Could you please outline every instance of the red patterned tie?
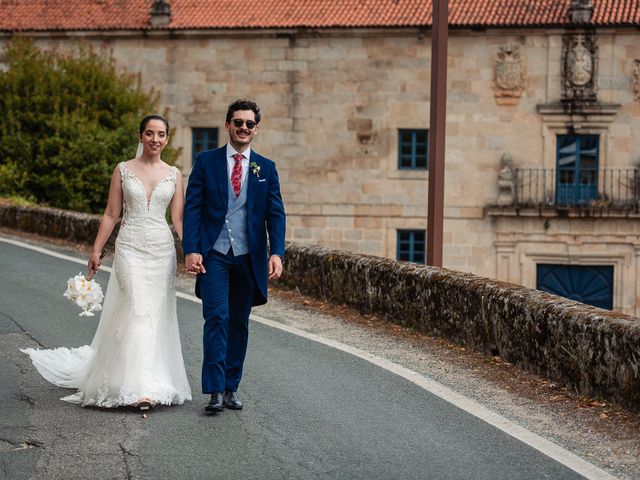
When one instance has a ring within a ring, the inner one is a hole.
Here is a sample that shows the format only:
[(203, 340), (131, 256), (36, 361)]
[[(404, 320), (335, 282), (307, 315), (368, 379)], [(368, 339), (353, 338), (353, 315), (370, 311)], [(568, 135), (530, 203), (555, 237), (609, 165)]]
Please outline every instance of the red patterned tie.
[(243, 158), (242, 154), (237, 153), (232, 156), (235, 162), (231, 175), (231, 182), (235, 196), (238, 197), (240, 193), (241, 189), (242, 167), (241, 163)]

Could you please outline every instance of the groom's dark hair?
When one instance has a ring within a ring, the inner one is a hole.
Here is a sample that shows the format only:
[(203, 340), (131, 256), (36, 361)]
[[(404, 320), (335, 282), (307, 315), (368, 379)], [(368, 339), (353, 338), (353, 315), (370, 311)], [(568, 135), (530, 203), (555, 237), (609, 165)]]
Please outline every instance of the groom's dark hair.
[(226, 123), (230, 123), (234, 112), (241, 110), (249, 110), (253, 111), (255, 115), (255, 119), (256, 123), (259, 123), (261, 118), (260, 109), (256, 103), (250, 100), (238, 99), (229, 105), (226, 116)]

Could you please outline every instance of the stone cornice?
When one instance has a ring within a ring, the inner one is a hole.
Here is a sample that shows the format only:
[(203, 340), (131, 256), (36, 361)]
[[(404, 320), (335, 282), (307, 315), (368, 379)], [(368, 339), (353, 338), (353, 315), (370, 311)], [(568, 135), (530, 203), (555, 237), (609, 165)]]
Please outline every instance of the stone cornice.
[(621, 107), (621, 104), (611, 104), (596, 102), (592, 103), (576, 104), (557, 102), (554, 103), (544, 104), (537, 105), (536, 109), (538, 113), (542, 115), (542, 119), (544, 123), (563, 123), (580, 121), (584, 123), (612, 123)]

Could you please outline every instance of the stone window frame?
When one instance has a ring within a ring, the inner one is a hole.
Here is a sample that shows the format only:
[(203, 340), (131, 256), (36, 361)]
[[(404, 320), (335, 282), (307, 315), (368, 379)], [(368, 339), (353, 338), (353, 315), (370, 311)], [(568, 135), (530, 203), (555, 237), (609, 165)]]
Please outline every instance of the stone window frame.
[[(543, 264), (541, 263), (536, 265), (537, 273), (536, 289), (577, 301), (607, 310), (613, 310), (613, 292), (614, 280), (613, 276), (615, 265), (602, 265), (550, 264)], [(553, 278), (554, 285), (557, 285), (566, 291), (568, 287), (575, 287), (572, 283), (576, 280), (582, 284), (583, 289), (574, 289), (567, 295), (554, 291), (556, 287), (542, 284), (543, 278), (548, 276)], [(602, 295), (595, 298), (587, 296), (594, 291), (585, 288), (591, 287), (594, 280), (604, 280), (603, 283), (597, 282), (598, 288), (598, 292)], [(555, 275), (560, 274), (568, 278), (568, 282), (562, 281)], [(608, 291), (606, 295), (602, 294), (602, 284), (607, 285)], [(570, 297), (577, 294), (583, 297), (583, 300)]]
[(428, 180), (428, 168), (424, 169), (402, 169), (398, 168), (399, 162), (398, 156), (399, 150), (399, 131), (404, 130), (419, 129), (429, 131), (429, 126), (417, 128), (406, 125), (398, 125), (388, 130), (388, 135), (384, 135), (389, 139), (388, 149), (386, 157), (386, 176), (388, 179), (409, 180)]
[[(610, 127), (614, 121), (617, 110), (617, 105), (596, 114), (592, 114), (588, 112), (584, 115), (572, 115), (564, 112), (560, 106), (552, 105), (538, 107), (542, 122), (543, 154), (542, 167), (548, 169), (556, 169), (556, 141), (557, 135), (566, 135), (570, 134), (583, 135), (596, 135), (600, 136), (599, 153), (599, 170), (609, 168), (608, 154), (610, 138)], [(533, 163), (532, 167), (537, 166)]]
[[(573, 121), (569, 115), (559, 115), (555, 114), (547, 115), (543, 115), (542, 122), (542, 135), (543, 141), (542, 164), (542, 168), (549, 170), (553, 170), (557, 177), (557, 139), (558, 135), (596, 135), (599, 137), (598, 160), (598, 177), (605, 169), (609, 168), (609, 161), (608, 154), (610, 138), (610, 131), (611, 119), (597, 118), (599, 119), (587, 118), (583, 118), (583, 123), (577, 123)], [(554, 193), (556, 190), (556, 178), (554, 178)], [(532, 161), (531, 167), (540, 166)], [(569, 123), (573, 125), (573, 128), (568, 128)]]
[(382, 255), (391, 259), (397, 259), (397, 241), (398, 239), (397, 230), (424, 230), (426, 233), (427, 225), (427, 219), (425, 214), (424, 218), (420, 216), (402, 217), (387, 217), (383, 219), (382, 233)]
[[(549, 252), (551, 245), (547, 244), (544, 251), (532, 250), (520, 253), (521, 273), (521, 284), (532, 289), (536, 289), (536, 273), (538, 264), (545, 264), (595, 266), (613, 266), (614, 270), (613, 277), (613, 310), (623, 311), (625, 305), (629, 304), (626, 298), (623, 286), (633, 261), (633, 252), (619, 252), (615, 254), (607, 253), (606, 246), (603, 245), (601, 251), (589, 252), (584, 252), (581, 246), (570, 246), (577, 251), (568, 253), (557, 253)], [(555, 246), (560, 249), (567, 250), (567, 245), (559, 241)]]

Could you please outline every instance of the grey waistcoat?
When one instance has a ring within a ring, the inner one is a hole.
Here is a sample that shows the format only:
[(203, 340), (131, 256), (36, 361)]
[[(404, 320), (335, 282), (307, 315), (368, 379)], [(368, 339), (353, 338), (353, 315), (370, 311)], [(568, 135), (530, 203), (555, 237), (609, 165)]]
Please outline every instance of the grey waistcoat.
[(225, 223), (218, 238), (213, 246), (214, 250), (226, 255), (231, 247), (234, 255), (237, 256), (249, 253), (248, 231), (247, 224), (247, 188), (249, 181), (249, 171), (241, 188), (240, 194), (236, 199), (230, 180), (228, 180), (228, 211), (225, 218)]

